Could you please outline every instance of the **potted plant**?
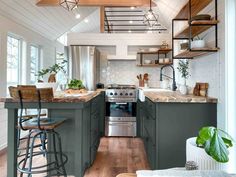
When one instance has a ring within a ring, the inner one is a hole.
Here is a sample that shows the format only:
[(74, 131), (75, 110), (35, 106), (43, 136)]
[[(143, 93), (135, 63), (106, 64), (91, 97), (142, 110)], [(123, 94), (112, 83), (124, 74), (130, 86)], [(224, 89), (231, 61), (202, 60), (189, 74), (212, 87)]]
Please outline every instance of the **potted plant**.
[(187, 79), (188, 79), (190, 75), (189, 72), (189, 61), (187, 60), (179, 60), (177, 70), (178, 68), (178, 70), (181, 74), (181, 76), (184, 80), (183, 86), (182, 84), (179, 89), (181, 93), (182, 94), (186, 95), (188, 91), (187, 89), (186, 80)]
[(200, 130), (198, 135), (197, 137), (189, 138), (186, 143), (186, 151), (187, 161), (195, 161), (198, 165), (200, 170), (225, 170), (227, 166), (227, 162), (229, 161), (229, 152), (230, 152), (229, 148), (233, 146), (233, 140), (230, 135), (226, 132), (220, 129), (211, 126), (209, 127), (204, 127)]
[[(58, 83), (56, 81), (56, 74), (59, 72), (63, 72), (66, 76), (66, 70), (64, 68), (66, 65), (67, 61), (65, 60), (64, 59), (61, 63), (57, 63), (45, 69), (43, 69), (39, 71), (38, 72), (36, 76), (38, 76), (38, 83), (36, 83), (36, 86), (39, 88), (52, 87), (55, 92), (58, 86)], [(45, 75), (47, 75), (49, 74), (48, 82), (44, 82), (43, 79)]]
[(194, 48), (197, 49), (205, 48), (206, 47), (206, 43), (204, 39), (208, 34), (208, 33), (203, 36), (202, 37), (198, 36), (194, 37), (193, 41), (191, 43), (191, 48), (194, 49)]

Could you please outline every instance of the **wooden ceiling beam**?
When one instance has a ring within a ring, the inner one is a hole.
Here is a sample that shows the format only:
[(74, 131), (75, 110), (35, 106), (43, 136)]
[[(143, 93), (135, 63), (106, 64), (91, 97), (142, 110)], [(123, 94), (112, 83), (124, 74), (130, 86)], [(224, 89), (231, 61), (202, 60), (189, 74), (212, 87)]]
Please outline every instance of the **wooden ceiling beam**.
[[(79, 0), (79, 6), (99, 6), (116, 7), (132, 7), (130, 6), (138, 7), (149, 6), (150, 2), (150, 0)], [(38, 0), (36, 3), (37, 6), (58, 6), (60, 1), (61, 0)], [(152, 6), (156, 6), (156, 5), (153, 1)]]

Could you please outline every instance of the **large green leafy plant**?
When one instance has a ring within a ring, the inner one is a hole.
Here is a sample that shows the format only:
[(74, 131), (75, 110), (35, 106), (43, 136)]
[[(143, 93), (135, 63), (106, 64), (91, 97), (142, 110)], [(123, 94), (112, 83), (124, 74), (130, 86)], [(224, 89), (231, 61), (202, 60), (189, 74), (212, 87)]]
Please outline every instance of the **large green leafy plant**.
[(68, 88), (71, 89), (84, 89), (85, 88), (82, 81), (81, 80), (73, 79), (73, 81), (72, 79), (68, 85)]
[(229, 161), (229, 152), (228, 148), (233, 146), (233, 140), (231, 136), (226, 132), (220, 129), (213, 127), (203, 127), (199, 132), (196, 142), (197, 146), (200, 147), (204, 148), (207, 154), (209, 155), (218, 162), (225, 163)]

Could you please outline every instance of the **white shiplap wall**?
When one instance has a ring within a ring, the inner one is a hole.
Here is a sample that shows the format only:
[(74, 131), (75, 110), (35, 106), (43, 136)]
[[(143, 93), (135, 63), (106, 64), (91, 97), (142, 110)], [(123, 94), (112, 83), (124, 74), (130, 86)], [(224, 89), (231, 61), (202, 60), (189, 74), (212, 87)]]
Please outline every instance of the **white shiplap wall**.
[[(187, 80), (187, 84), (191, 87), (194, 87), (196, 82), (205, 82), (209, 83), (209, 96), (218, 98), (219, 103), (218, 104), (218, 126), (225, 129), (225, 72), (225, 8), (224, 10), (225, 5), (225, 1), (218, 1), (218, 18), (220, 22), (218, 26), (218, 43), (220, 50), (219, 52), (208, 55), (202, 56), (190, 61), (190, 71), (191, 77)], [(208, 34), (205, 38), (209, 46), (210, 45), (214, 44), (214, 27), (207, 32)], [(204, 9), (201, 13), (208, 13), (214, 16), (214, 0), (209, 6)], [(182, 81), (179, 73), (177, 71), (177, 83), (181, 83)], [(175, 64), (176, 68), (178, 65), (178, 61), (176, 61)]]
[[(36, 44), (42, 47), (43, 51), (41, 67), (43, 68), (55, 63), (55, 59), (56, 47), (57, 46), (55, 41), (53, 41), (49, 40), (35, 32), (11, 20), (0, 15), (0, 69), (1, 72), (0, 77), (0, 97), (5, 97), (6, 95), (6, 81), (7, 75), (6, 77), (7, 53), (7, 35), (8, 33), (12, 33), (19, 36), (20, 37), (24, 40), (26, 45), (28, 46), (31, 44)], [(0, 103), (0, 150), (6, 146), (7, 134), (7, 113), (5, 109), (3, 109), (3, 103)], [(29, 56), (29, 52), (28, 50), (27, 56)]]

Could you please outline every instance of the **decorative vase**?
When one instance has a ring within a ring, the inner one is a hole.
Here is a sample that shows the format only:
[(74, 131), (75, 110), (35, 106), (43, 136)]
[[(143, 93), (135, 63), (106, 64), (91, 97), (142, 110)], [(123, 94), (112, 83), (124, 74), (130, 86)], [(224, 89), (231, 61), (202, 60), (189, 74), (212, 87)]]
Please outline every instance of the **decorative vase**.
[(220, 163), (215, 160), (210, 156), (206, 153), (204, 148), (197, 147), (196, 142), (196, 137), (192, 137), (192, 138), (187, 139), (186, 144), (186, 161), (192, 161), (196, 162), (199, 168), (199, 170), (227, 170), (227, 167), (228, 163)]
[(186, 80), (184, 80), (184, 84), (180, 86), (180, 88), (179, 89), (181, 94), (186, 95), (187, 95), (188, 91), (187, 85), (186, 84)]

